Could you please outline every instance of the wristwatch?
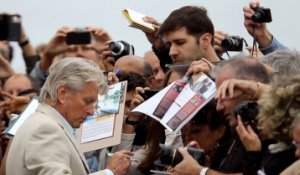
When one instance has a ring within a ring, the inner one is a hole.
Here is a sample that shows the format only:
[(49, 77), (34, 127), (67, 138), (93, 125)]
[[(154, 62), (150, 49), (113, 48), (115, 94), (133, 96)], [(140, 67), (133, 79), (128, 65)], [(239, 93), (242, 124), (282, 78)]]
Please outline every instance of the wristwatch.
[(126, 117), (125, 122), (125, 124), (131, 125), (135, 127), (137, 126), (135, 125), (137, 125), (139, 121), (132, 121), (128, 119), (130, 118)]

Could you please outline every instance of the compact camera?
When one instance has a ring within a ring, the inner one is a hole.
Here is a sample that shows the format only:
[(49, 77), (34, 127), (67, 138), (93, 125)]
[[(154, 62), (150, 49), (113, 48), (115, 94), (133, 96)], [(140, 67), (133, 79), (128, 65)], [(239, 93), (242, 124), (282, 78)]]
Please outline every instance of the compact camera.
[(221, 43), (222, 48), (226, 51), (242, 51), (243, 47), (243, 40), (245, 40), (241, 37), (237, 36), (228, 36), (224, 38)]
[(134, 47), (128, 43), (124, 41), (115, 41), (117, 42), (113, 42), (109, 43), (109, 48), (112, 52), (113, 55), (116, 60), (126, 55), (133, 55), (134, 53)]
[[(173, 167), (175, 166), (183, 160), (183, 158), (181, 154), (178, 150), (162, 144), (160, 144), (161, 154), (160, 158), (161, 164), (166, 165), (172, 166)], [(205, 156), (204, 152), (202, 150), (190, 147), (188, 147), (187, 150), (190, 155), (200, 164), (204, 160)]]
[(90, 44), (91, 42), (92, 35), (91, 37), (91, 32), (83, 30), (77, 30), (79, 31), (69, 32), (68, 31), (66, 38), (66, 42), (68, 45), (72, 45), (73, 44), (75, 45)]
[(241, 119), (242, 120), (244, 124), (249, 124), (254, 127), (253, 128), (253, 129), (257, 127), (255, 126), (256, 122), (256, 118), (259, 112), (259, 110), (257, 102), (253, 101), (246, 101), (244, 102), (243, 102), (236, 107), (234, 112), (235, 116), (240, 115)]
[(13, 15), (1, 14), (0, 17), (0, 40), (15, 41), (19, 41), (21, 33), (21, 16), (19, 15)]
[(257, 23), (265, 23), (272, 22), (271, 11), (269, 8), (264, 8), (261, 7), (253, 9), (255, 12), (252, 16), (251, 18), (252, 20), (253, 21)]

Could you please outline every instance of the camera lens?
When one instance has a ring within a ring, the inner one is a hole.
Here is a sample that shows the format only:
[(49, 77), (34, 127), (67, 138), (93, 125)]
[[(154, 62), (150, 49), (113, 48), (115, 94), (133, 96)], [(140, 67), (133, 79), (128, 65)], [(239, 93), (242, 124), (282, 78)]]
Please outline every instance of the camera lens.
[(229, 36), (227, 37), (223, 40), (222, 40), (221, 44), (222, 48), (226, 51), (242, 51), (243, 47), (243, 39), (241, 37), (237, 36)]
[(113, 53), (114, 55), (118, 55), (123, 51), (124, 47), (124, 45), (119, 42), (112, 42), (109, 44), (109, 48)]

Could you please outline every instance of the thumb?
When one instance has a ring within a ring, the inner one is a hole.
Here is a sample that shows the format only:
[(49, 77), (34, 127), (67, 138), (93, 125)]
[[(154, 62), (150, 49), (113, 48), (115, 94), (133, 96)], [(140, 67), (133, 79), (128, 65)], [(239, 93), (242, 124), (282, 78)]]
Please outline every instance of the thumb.
[(179, 147), (178, 150), (181, 154), (183, 157), (183, 159), (190, 158), (191, 158), (191, 155), (187, 152), (187, 148)]

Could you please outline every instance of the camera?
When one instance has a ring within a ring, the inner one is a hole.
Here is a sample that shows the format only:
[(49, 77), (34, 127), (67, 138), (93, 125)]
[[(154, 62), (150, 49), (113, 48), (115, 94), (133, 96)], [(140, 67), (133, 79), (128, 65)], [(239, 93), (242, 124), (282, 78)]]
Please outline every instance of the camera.
[(145, 100), (146, 100), (150, 98), (156, 94), (156, 93), (160, 91), (155, 90), (152, 90), (148, 89), (147, 91), (146, 89), (144, 94), (142, 94), (142, 96), (144, 99)]
[(134, 47), (128, 43), (124, 41), (115, 41), (117, 42), (113, 42), (109, 43), (109, 50), (111, 50), (116, 60), (126, 55), (133, 55), (134, 53)]
[(224, 38), (221, 43), (222, 48), (226, 51), (242, 51), (243, 47), (243, 38), (242, 38), (238, 36), (228, 36)]
[(91, 43), (91, 33), (89, 31), (79, 30), (78, 31), (70, 32), (67, 33), (66, 39), (66, 43), (69, 45), (76, 44), (74, 45), (89, 44)]
[(256, 12), (252, 15), (251, 19), (253, 19), (251, 20), (257, 23), (264, 23), (271, 22), (272, 20), (271, 14), (271, 10), (269, 8), (265, 8), (259, 7), (254, 9), (252, 9)]
[(249, 124), (255, 128), (256, 120), (256, 118), (259, 112), (258, 106), (257, 102), (253, 101), (246, 101), (244, 102), (243, 102), (236, 107), (234, 112), (235, 116), (240, 115), (241, 119), (242, 120), (244, 124)]
[(1, 14), (0, 17), (0, 40), (15, 41), (19, 41), (21, 33), (21, 16), (19, 15), (13, 15)]
[[(175, 166), (183, 160), (183, 158), (181, 154), (178, 150), (162, 144), (159, 145), (159, 146), (161, 150), (161, 154), (160, 158), (161, 164), (168, 165), (173, 167)], [(190, 147), (188, 147), (187, 150), (190, 155), (200, 164), (204, 160), (205, 156), (204, 152), (202, 150)]]

